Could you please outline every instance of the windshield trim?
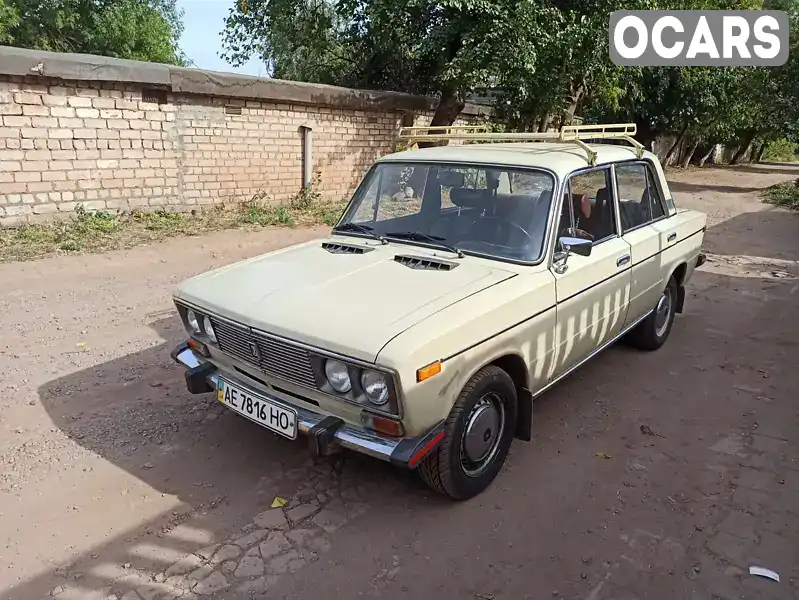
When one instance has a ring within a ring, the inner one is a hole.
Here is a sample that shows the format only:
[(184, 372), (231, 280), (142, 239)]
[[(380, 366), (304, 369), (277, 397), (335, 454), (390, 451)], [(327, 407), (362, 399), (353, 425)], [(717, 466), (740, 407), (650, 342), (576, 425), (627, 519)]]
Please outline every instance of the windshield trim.
[[(558, 200), (561, 187), (561, 179), (555, 171), (546, 167), (536, 166), (527, 166), (504, 163), (488, 162), (421, 160), (377, 160), (364, 175), (351, 197), (339, 220), (334, 227), (338, 226), (345, 222), (353, 208), (354, 202), (364, 190), (371, 175), (381, 164), (392, 165), (416, 165), (420, 164), (462, 168), (483, 168), (510, 169), (531, 172), (542, 172), (551, 176), (553, 180), (553, 194), (547, 217), (547, 224), (543, 241), (541, 255), (535, 260), (514, 259), (470, 250), (459, 249), (466, 255), (522, 266), (536, 266), (545, 262), (549, 254), (553, 227), (553, 209)], [(422, 242), (392, 238), (390, 243), (400, 243), (437, 250), (443, 249), (429, 245)], [(349, 235), (358, 233), (352, 232), (335, 232), (337, 236), (344, 234)]]

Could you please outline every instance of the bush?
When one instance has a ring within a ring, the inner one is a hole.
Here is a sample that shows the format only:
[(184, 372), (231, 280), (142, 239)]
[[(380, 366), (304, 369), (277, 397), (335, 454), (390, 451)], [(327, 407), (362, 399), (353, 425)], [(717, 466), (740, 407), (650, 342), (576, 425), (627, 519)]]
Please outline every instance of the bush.
[(777, 162), (788, 162), (797, 160), (796, 152), (799, 144), (791, 142), (784, 138), (766, 143), (767, 144), (763, 154), (763, 160)]
[(799, 178), (793, 182), (784, 182), (767, 188), (764, 192), (764, 201), (770, 204), (787, 208), (794, 210), (799, 210)]

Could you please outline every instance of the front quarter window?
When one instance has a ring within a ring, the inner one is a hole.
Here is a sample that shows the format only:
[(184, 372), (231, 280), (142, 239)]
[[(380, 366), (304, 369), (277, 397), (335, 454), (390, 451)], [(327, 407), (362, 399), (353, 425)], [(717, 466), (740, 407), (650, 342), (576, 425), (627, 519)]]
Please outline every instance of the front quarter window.
[(542, 256), (555, 181), (551, 174), (542, 170), (514, 168), (504, 166), (384, 162), (373, 167), (362, 182), (337, 228), (339, 233), (362, 236), (379, 236), (390, 241), (443, 248), (455, 252), (523, 262), (538, 261)]

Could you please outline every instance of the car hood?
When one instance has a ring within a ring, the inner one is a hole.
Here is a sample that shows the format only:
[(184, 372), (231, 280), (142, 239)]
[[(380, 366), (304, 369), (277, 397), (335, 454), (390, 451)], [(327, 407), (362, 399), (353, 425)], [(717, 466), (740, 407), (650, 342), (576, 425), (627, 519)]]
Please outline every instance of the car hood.
[[(410, 326), (468, 296), (515, 275), (490, 261), (473, 257), (455, 258), (448, 253), (395, 243), (383, 245), (354, 238), (335, 237), (301, 244), (223, 267), (194, 277), (182, 283), (175, 292), (176, 298), (210, 312), (270, 333), (371, 362), (387, 342)], [(398, 255), (438, 260), (458, 265), (450, 270), (411, 268), (395, 260)], [(325, 248), (323, 243), (345, 244), (368, 249), (365, 253), (334, 253)]]

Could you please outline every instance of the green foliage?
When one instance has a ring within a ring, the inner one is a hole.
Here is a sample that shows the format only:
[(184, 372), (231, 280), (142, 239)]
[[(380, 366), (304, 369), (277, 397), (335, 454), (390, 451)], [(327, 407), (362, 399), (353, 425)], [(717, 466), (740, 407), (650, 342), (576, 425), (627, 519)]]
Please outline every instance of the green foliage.
[(11, 31), (19, 25), (19, 13), (14, 5), (10, 4), (10, 0), (0, 0), (0, 44), (9, 44), (13, 42)]
[(799, 160), (797, 156), (797, 151), (799, 144), (790, 141), (784, 138), (779, 139), (767, 143), (763, 155), (763, 159), (768, 161), (781, 162), (790, 162)]
[(475, 87), (500, 85), (506, 79), (516, 81), (535, 72), (536, 40), (545, 35), (552, 10), (533, 2), (516, 2), (512, 0), (414, 0), (410, 2), (390, 0), (239, 0), (231, 10), (224, 35), (225, 57), (237, 65), (254, 56), (260, 57), (276, 77), (365, 88), (391, 90), (421, 94), (440, 94), (447, 111), (445, 121), (451, 123), (460, 111), (467, 92)]
[(321, 173), (317, 171), (314, 176), (310, 187), (303, 187), (290, 201), (289, 205), (291, 209), (303, 211), (310, 209), (313, 205), (321, 201), (322, 195), (319, 189), (321, 182)]
[(182, 31), (182, 12), (177, 8), (176, 0), (0, 0), (0, 43), (40, 50), (86, 53), (128, 59), (183, 65), (184, 60), (177, 44)]
[(177, 212), (170, 212), (163, 209), (152, 212), (146, 212), (136, 211), (132, 213), (133, 218), (141, 222), (147, 230), (163, 232), (172, 230), (180, 226), (183, 220), (185, 220), (185, 215)]
[(362, 88), (393, 90), (421, 94), (437, 94), (442, 99), (433, 124), (452, 124), (469, 92), (479, 86), (501, 91), (495, 115), (516, 130), (529, 131), (569, 122), (576, 113), (590, 121), (635, 121), (645, 142), (665, 133), (685, 131), (691, 139), (714, 143), (773, 139), (785, 135), (799, 136), (799, 0), (634, 0), (625, 4), (624, 9), (775, 9), (788, 11), (792, 23), (790, 60), (784, 67), (767, 69), (682, 67), (619, 68), (610, 64), (607, 39), (609, 14), (618, 8), (617, 1), (607, 0), (535, 0), (524, 2), (505, 0), (238, 0), (229, 13), (224, 34), (225, 57), (237, 64), (257, 55), (269, 66), (272, 76)]
[(248, 201), (242, 202), (239, 206), (239, 211), (242, 216), (242, 223), (265, 226), (274, 224), (275, 220), (274, 213), (274, 208), (265, 201), (265, 195), (257, 195)]
[(799, 179), (792, 182), (784, 182), (771, 187), (765, 190), (763, 195), (764, 202), (794, 210), (799, 210)]

